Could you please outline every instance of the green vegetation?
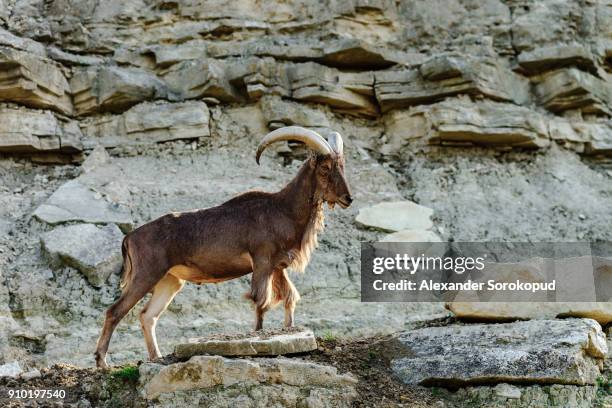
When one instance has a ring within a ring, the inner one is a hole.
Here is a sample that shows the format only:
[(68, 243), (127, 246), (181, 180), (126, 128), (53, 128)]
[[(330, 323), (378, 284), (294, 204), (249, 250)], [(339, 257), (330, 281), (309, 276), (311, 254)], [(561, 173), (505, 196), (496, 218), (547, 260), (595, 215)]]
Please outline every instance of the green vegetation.
[(337, 337), (330, 331), (328, 331), (323, 334), (323, 340), (327, 342), (332, 342), (337, 340)]
[(598, 393), (600, 393), (604, 395), (610, 395), (612, 391), (612, 375), (608, 374), (608, 376), (599, 376), (596, 381), (597, 385)]
[(102, 390), (100, 399), (104, 401), (103, 406), (107, 408), (122, 408), (133, 405), (127, 404), (128, 400), (131, 404), (137, 398), (136, 385), (139, 378), (139, 370), (137, 366), (130, 365), (115, 369), (109, 373), (102, 386)]
[(137, 366), (126, 366), (111, 372), (110, 376), (114, 379), (121, 380), (128, 382), (134, 382), (138, 381), (139, 375), (139, 370)]

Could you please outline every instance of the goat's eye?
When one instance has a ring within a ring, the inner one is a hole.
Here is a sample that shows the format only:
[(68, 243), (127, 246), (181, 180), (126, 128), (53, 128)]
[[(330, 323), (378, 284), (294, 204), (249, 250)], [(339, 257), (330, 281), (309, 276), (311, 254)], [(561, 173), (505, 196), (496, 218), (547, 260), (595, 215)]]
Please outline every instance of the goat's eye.
[(321, 166), (321, 172), (324, 174), (326, 174), (330, 172), (331, 168), (329, 165), (325, 165)]

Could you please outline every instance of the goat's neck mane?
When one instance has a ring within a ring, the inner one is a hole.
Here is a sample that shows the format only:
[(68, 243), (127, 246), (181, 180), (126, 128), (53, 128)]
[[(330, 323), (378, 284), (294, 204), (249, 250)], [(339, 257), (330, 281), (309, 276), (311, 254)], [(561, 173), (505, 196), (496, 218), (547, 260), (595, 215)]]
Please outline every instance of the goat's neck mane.
[(312, 155), (304, 164), (296, 176), (280, 193), (290, 200), (294, 218), (298, 223), (303, 231), (300, 243), (298, 247), (290, 250), (290, 254), (291, 262), (288, 267), (294, 271), (303, 272), (309, 262), (312, 251), (318, 246), (317, 235), (323, 228), (324, 224), (323, 199), (321, 193), (318, 191), (315, 173), (316, 166), (313, 166), (311, 161), (316, 161), (316, 157)]

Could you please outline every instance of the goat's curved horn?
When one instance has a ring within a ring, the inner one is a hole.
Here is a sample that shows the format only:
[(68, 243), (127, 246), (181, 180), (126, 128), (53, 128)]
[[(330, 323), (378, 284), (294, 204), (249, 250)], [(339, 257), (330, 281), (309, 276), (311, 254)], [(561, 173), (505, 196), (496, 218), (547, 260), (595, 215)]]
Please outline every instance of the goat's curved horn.
[(343, 154), (343, 140), (341, 135), (337, 132), (332, 132), (328, 137), (328, 142), (331, 148), (335, 151), (338, 156), (342, 156)]
[(270, 144), (280, 141), (294, 140), (302, 142), (315, 151), (324, 154), (331, 154), (333, 150), (329, 143), (319, 134), (311, 130), (296, 126), (290, 126), (277, 129), (269, 133), (263, 138), (258, 147), (256, 153), (256, 161), (259, 165), (259, 160), (262, 153)]

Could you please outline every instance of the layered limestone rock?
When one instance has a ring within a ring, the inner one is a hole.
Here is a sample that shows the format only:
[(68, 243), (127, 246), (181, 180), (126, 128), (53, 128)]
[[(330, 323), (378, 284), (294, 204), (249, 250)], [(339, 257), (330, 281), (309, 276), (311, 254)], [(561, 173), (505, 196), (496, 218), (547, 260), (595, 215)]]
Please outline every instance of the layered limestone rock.
[(507, 146), (534, 148), (547, 146), (549, 142), (548, 118), (532, 110), (507, 103), (501, 103), (489, 101), (473, 102), (466, 98), (452, 98), (436, 104), (405, 110), (396, 110), (385, 116), (385, 143), (382, 147), (383, 153), (393, 154), (416, 138), (423, 138), (427, 143), (449, 145), (474, 145)]
[[(8, 73), (0, 99), (38, 108), (43, 107), (72, 115), (71, 95), (78, 115), (89, 116), (104, 112), (122, 113), (141, 102), (163, 99), (173, 101), (204, 98), (212, 103), (254, 102), (270, 94), (304, 103), (326, 105), (337, 113), (363, 117), (401, 129), (404, 114), (396, 114), (393, 110), (431, 104), (451, 96), (467, 94), (473, 98), (509, 103), (505, 105), (446, 106), (445, 131), (432, 139), (443, 144), (493, 144), (520, 147), (545, 147), (549, 144), (541, 131), (539, 110), (533, 103), (587, 125), (595, 123), (591, 115), (610, 116), (611, 90), (605, 71), (610, 69), (607, 10), (600, 2), (581, 4), (573, 0), (561, 6), (552, 0), (533, 6), (496, 2), (477, 10), (460, 0), (453, 0), (443, 8), (426, 6), (411, 0), (398, 5), (389, 2), (332, 4), (322, 8), (307, 2), (291, 5), (273, 2), (262, 10), (250, 3), (241, 10), (214, 3), (203, 8), (196, 2), (156, 5), (121, 5), (112, 3), (84, 9), (78, 2), (63, 7), (17, 2), (7, 15), (6, 30), (0, 31), (0, 46)], [(597, 139), (573, 141), (575, 132), (561, 133), (554, 140), (581, 153), (610, 154), (610, 138), (603, 127), (586, 135)], [(562, 29), (552, 30), (545, 21), (559, 21), (566, 25)], [(414, 136), (407, 135), (402, 137), (408, 145)], [(389, 153), (396, 144), (382, 146)], [(373, 139), (368, 146), (380, 146)], [(553, 116), (551, 122), (564, 120)]]
[(590, 123), (584, 122), (578, 123), (574, 123), (574, 127), (577, 132), (586, 142), (586, 152), (593, 154), (604, 154), (609, 156), (612, 152), (612, 120), (608, 120), (607, 122), (597, 123)]
[(608, 82), (602, 80), (592, 75), (574, 68), (562, 69), (544, 74), (541, 79), (537, 81), (535, 91), (541, 104), (551, 111), (556, 113), (571, 110), (579, 110), (584, 114), (606, 115), (609, 116), (612, 114), (612, 85)]
[(61, 226), (41, 235), (41, 245), (52, 263), (57, 267), (64, 265), (74, 267), (84, 274), (91, 285), (101, 287), (112, 273), (118, 273), (121, 266), (121, 245), (123, 238), (123, 233), (116, 225), (110, 224), (100, 227), (90, 224), (78, 224), (67, 226)]
[(71, 90), (68, 82), (60, 66), (54, 62), (42, 56), (18, 50), (5, 46), (0, 46), (0, 101), (6, 101), (19, 103), (29, 107), (49, 109), (68, 115), (72, 114), (73, 110), (71, 99)]
[(5, 46), (13, 47), (13, 48), (31, 53), (41, 57), (45, 57), (46, 53), (45, 46), (40, 43), (27, 38), (20, 37), (15, 35), (9, 31), (5, 30), (4, 28), (0, 28), (0, 45)]
[(575, 151), (591, 154), (602, 154), (609, 155), (612, 150), (612, 121), (608, 120), (593, 122), (588, 122), (573, 120), (554, 119), (548, 122), (550, 138), (560, 143), (572, 147)]
[(589, 319), (568, 319), (564, 320), (537, 320), (504, 324), (455, 325), (444, 327), (432, 327), (405, 332), (399, 335), (398, 341), (405, 349), (406, 356), (394, 359), (391, 364), (393, 371), (407, 384), (455, 386), (470, 384), (487, 384), (504, 382), (527, 383), (590, 385), (595, 384), (600, 374), (603, 360), (608, 353), (606, 339), (598, 323)]
[[(232, 394), (240, 393), (244, 395), (247, 401), (260, 405), (267, 400), (270, 388), (285, 391), (290, 399), (298, 400), (293, 403), (286, 402), (281, 406), (301, 406), (308, 401), (319, 401), (324, 406), (348, 406), (356, 396), (355, 389), (356, 380), (351, 374), (338, 374), (336, 368), (297, 359), (278, 358), (274, 359), (263, 358), (257, 359), (230, 359), (218, 356), (194, 356), (189, 361), (165, 366), (153, 363), (146, 363), (140, 366), (140, 383), (144, 397), (150, 400), (156, 400), (164, 406), (171, 400), (189, 397), (191, 403), (202, 403), (209, 400), (213, 393), (216, 404), (206, 406), (220, 406), (219, 398), (232, 389)], [(262, 392), (253, 393), (248, 390), (254, 386)], [(197, 393), (188, 393), (195, 390)]]
[(529, 88), (528, 81), (491, 59), (478, 59), (461, 55), (440, 55), (432, 58), (424, 63), (417, 69), (413, 69), (393, 71), (383, 71), (375, 73), (375, 87), (376, 97), (383, 112), (394, 109), (435, 102), (450, 96), (461, 94), (480, 95), (495, 100), (512, 102), (516, 104), (525, 104), (529, 99)]
[[(164, 68), (183, 61), (210, 58), (222, 59), (230, 57), (258, 57), (263, 58), (270, 57), (280, 61), (290, 61), (295, 62), (314, 61), (330, 67), (366, 70), (387, 68), (397, 64), (414, 64), (422, 61), (423, 57), (417, 54), (411, 54), (398, 50), (378, 47), (374, 44), (359, 38), (343, 37), (325, 41), (312, 37), (304, 38), (287, 35), (276, 35), (244, 41), (233, 41), (221, 42), (198, 40), (192, 40), (181, 44), (148, 46), (134, 51), (141, 57), (149, 53), (154, 55), (156, 67)], [(122, 62), (134, 64), (134, 59), (119, 58), (115, 52), (115, 59)]]
[(288, 68), (288, 76), (291, 83), (292, 98), (300, 101), (315, 102), (329, 105), (336, 110), (344, 113), (366, 116), (377, 116), (378, 110), (373, 98), (373, 90), (374, 76), (371, 72), (359, 73), (345, 73), (337, 70), (312, 63), (306, 63), (292, 66)]
[(287, 75), (286, 65), (272, 58), (249, 58), (232, 60), (229, 64), (227, 75), (229, 81), (233, 86), (244, 90), (244, 92), (249, 100), (255, 101), (265, 95), (276, 95), (284, 97), (291, 97), (291, 89)]
[(300, 353), (315, 350), (318, 346), (313, 332), (308, 329), (303, 330), (291, 330), (286, 333), (273, 333), (269, 335), (254, 332), (252, 336), (236, 336), (226, 335), (215, 337), (189, 339), (188, 343), (178, 344), (175, 348), (174, 354), (180, 358), (187, 358), (196, 355), (208, 354), (226, 356), (255, 356), (260, 355), (271, 356)]
[(265, 117), (266, 123), (270, 128), (276, 128), (295, 125), (314, 128), (319, 127), (329, 128), (330, 124), (326, 115), (321, 111), (310, 106), (291, 101), (281, 99), (280, 97), (270, 96), (262, 97), (260, 104), (263, 116)]
[(82, 134), (77, 122), (56, 116), (51, 111), (21, 108), (10, 106), (0, 107), (0, 152), (28, 153), (37, 152), (51, 152), (76, 153), (82, 151)]
[(563, 45), (538, 48), (530, 51), (524, 51), (518, 55), (518, 62), (527, 72), (531, 74), (543, 72), (552, 69), (567, 66), (577, 66), (587, 71), (592, 72), (596, 70), (595, 58), (589, 48), (581, 44), (569, 44)]
[(424, 58), (421, 54), (409, 53), (394, 49), (377, 47), (374, 43), (369, 42), (359, 38), (351, 38), (349, 37), (336, 40), (324, 46), (322, 55), (319, 61), (326, 65), (340, 68), (353, 69), (374, 69), (387, 68), (396, 64), (405, 65), (415, 65), (422, 62)]
[(78, 115), (84, 115), (96, 112), (121, 112), (138, 103), (167, 97), (167, 89), (165, 84), (153, 74), (137, 68), (124, 68), (112, 66), (94, 66), (77, 70), (70, 81), (76, 111)]
[(236, 102), (242, 99), (238, 90), (230, 83), (226, 72), (228, 68), (227, 64), (223, 61), (218, 61), (210, 59), (201, 59), (203, 60), (186, 61), (173, 66), (163, 77), (171, 92), (175, 93), (179, 98), (186, 99), (196, 99), (204, 97), (211, 97), (224, 102)]
[(83, 121), (83, 128), (86, 144), (91, 145), (100, 144), (107, 147), (135, 144), (146, 144), (184, 139), (196, 139), (210, 136), (209, 117), (209, 111), (207, 105), (199, 100), (180, 103), (142, 103), (135, 106), (120, 115), (97, 116)]

